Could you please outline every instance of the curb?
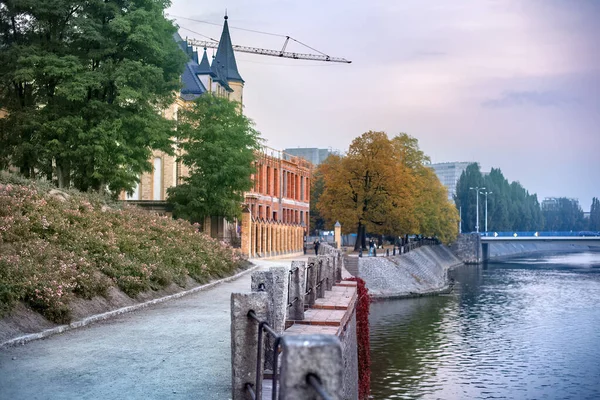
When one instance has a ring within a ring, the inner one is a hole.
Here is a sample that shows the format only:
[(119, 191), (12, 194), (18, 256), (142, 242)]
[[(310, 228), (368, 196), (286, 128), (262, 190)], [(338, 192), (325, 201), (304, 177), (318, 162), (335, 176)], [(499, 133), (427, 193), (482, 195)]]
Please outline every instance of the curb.
[(106, 320), (119, 315), (135, 311), (157, 304), (172, 300), (209, 289), (221, 284), (235, 280), (250, 272), (260, 267), (259, 265), (255, 265), (232, 276), (228, 277), (184, 291), (138, 304), (117, 309), (100, 314), (93, 315), (78, 321), (73, 322), (67, 325), (61, 325), (57, 327), (45, 330), (41, 332), (20, 336), (0, 343), (0, 349), (17, 345), (22, 345), (31, 341), (45, 338), (68, 331), (86, 326), (96, 322)]

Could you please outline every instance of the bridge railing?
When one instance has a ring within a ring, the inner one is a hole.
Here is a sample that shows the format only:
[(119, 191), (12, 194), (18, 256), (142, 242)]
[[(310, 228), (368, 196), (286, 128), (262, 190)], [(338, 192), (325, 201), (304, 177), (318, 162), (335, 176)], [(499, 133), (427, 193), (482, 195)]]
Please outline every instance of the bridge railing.
[[(394, 245), (391, 252), (389, 248), (387, 249), (379, 249), (379, 251), (383, 251), (386, 257), (399, 255), (407, 253), (413, 250), (423, 246), (435, 245), (439, 245), (440, 241), (434, 238), (423, 238), (401, 245)], [(374, 247), (372, 255), (377, 256), (378, 249)], [(363, 253), (362, 248), (359, 252), (359, 257), (363, 257)]]
[(485, 232), (481, 233), (481, 237), (571, 237), (594, 236), (600, 236), (600, 232), (590, 231), (540, 231), (536, 232), (530, 231), (508, 231), (504, 232)]

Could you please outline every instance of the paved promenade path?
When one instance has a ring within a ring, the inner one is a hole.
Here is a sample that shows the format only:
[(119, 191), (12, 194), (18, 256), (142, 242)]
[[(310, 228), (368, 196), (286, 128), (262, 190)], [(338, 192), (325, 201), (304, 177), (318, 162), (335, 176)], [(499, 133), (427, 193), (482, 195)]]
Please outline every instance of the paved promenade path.
[[(230, 399), (231, 376), (230, 353), (230, 296), (232, 292), (248, 292), (250, 288), (250, 273), (234, 281), (224, 283), (213, 288), (85, 327), (19, 346), (0, 349), (0, 399), (22, 400), (47, 399), (189, 399), (205, 400)], [(273, 266), (290, 266), (291, 260), (307, 260), (307, 255), (292, 258), (254, 261), (261, 269)]]

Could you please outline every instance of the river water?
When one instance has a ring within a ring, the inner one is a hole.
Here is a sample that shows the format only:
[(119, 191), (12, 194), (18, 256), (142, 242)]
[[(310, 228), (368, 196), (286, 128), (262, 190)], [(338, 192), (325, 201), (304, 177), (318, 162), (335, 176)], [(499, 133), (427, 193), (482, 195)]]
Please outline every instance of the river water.
[(479, 266), (464, 266), (452, 272), (456, 282), (455, 291), (449, 295), (403, 300), (394, 300), (372, 303), (370, 320), (372, 368), (371, 388), (373, 399), (600, 399), (600, 253), (580, 253), (567, 255), (551, 255), (534, 258), (521, 258)]

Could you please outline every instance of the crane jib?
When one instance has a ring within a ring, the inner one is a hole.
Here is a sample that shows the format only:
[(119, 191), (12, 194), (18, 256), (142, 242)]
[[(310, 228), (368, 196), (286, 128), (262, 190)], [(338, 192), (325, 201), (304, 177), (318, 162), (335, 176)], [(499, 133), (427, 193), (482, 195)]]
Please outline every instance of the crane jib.
[[(271, 56), (304, 60), (309, 60), (330, 62), (351, 63), (351, 61), (341, 58), (324, 55), (301, 53), (287, 52), (279, 50), (274, 50), (252, 47), (236, 45), (232, 45), (234, 51), (236, 51), (254, 54)], [(215, 41), (202, 41), (188, 38), (187, 41), (192, 46), (208, 48), (218, 48), (219, 42)]]

